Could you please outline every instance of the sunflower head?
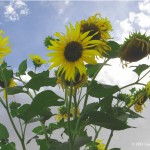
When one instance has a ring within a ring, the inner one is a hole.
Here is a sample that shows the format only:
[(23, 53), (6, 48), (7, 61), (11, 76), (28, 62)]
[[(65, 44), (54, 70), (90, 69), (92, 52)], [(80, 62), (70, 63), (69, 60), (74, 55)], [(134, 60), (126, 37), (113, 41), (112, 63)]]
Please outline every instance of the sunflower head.
[(79, 72), (80, 76), (85, 75), (86, 73), (86, 68), (84, 64), (85, 62), (91, 64), (95, 64), (97, 63), (95, 59), (96, 56), (99, 56), (99, 54), (96, 50), (92, 50), (91, 47), (96, 46), (99, 44), (99, 40), (92, 40), (92, 39), (94, 35), (89, 35), (89, 33), (90, 31), (83, 33), (80, 32), (80, 24), (77, 22), (74, 28), (70, 22), (70, 27), (66, 26), (66, 34), (62, 34), (58, 32), (55, 33), (55, 36), (60, 40), (51, 41), (52, 45), (53, 46), (48, 46), (48, 50), (53, 50), (54, 52), (49, 53), (48, 56), (52, 57), (49, 61), (53, 64), (50, 66), (50, 70), (51, 69), (57, 66), (58, 67), (59, 67), (58, 71), (59, 77), (64, 76), (65, 80), (70, 82), (71, 80), (74, 81), (75, 81), (76, 70)]
[[(67, 120), (68, 117), (67, 112), (67, 107), (65, 106), (61, 106), (61, 108), (60, 106), (58, 110), (59, 114), (56, 115), (55, 118), (58, 122), (63, 119), (66, 120)], [(70, 110), (70, 116), (72, 119), (75, 115), (75, 107), (72, 106)], [(80, 111), (78, 107), (77, 109), (77, 116), (81, 115), (80, 114)]]
[[(75, 78), (73, 82), (72, 81), (72, 86), (77, 89), (78, 88), (82, 87), (84, 85), (88, 82), (87, 77), (87, 75), (82, 75), (81, 77), (78, 71), (76, 74), (75, 72)], [(57, 83), (61, 85), (62, 87), (63, 89), (65, 85), (67, 87), (71, 86), (71, 82), (67, 80), (65, 80), (64, 76), (60, 76), (62, 77), (58, 77)]]
[(11, 48), (9, 44), (9, 37), (4, 37), (4, 31), (2, 30), (0, 30), (0, 63), (2, 63), (3, 58), (11, 52)]
[(102, 58), (104, 53), (107, 53), (108, 50), (111, 50), (110, 46), (107, 44), (107, 40), (111, 38), (110, 34), (109, 33), (112, 29), (112, 28), (111, 24), (107, 18), (103, 18), (99, 15), (101, 14), (95, 14), (95, 15), (88, 18), (88, 20), (82, 20), (81, 23), (81, 32), (84, 33), (88, 31), (90, 31), (89, 35), (94, 35), (92, 39), (95, 40), (100, 40), (100, 44), (99, 42), (98, 46), (94, 47), (100, 54), (100, 55)]
[(145, 88), (147, 93), (147, 96), (150, 97), (150, 81), (149, 81), (146, 86)]
[(88, 18), (88, 20), (82, 20), (81, 23), (81, 32), (84, 32), (82, 33), (89, 31), (91, 32), (88, 34), (93, 35), (94, 35), (93, 38), (95, 40), (106, 40), (111, 38), (110, 34), (109, 33), (112, 29), (112, 27), (110, 21), (106, 18), (102, 18), (100, 14), (95, 14), (95, 15)]
[(44, 41), (44, 44), (47, 48), (49, 48), (47, 47), (52, 45), (50, 41), (50, 40), (54, 40), (52, 41), (56, 40), (51, 36), (47, 36)]
[(39, 67), (43, 64), (46, 64), (48, 62), (46, 60), (42, 59), (42, 57), (38, 55), (29, 55), (29, 57), (32, 61), (35, 67)]
[(99, 150), (105, 150), (105, 146), (106, 146), (103, 142), (103, 140), (96, 140), (97, 148)]
[(147, 96), (146, 89), (144, 88), (140, 90), (135, 94), (135, 98), (136, 102), (134, 106), (134, 110), (137, 112), (142, 112), (143, 108), (144, 105), (145, 107), (145, 103), (148, 98)]
[(131, 34), (127, 40), (126, 38), (126, 40), (122, 46), (120, 53), (120, 57), (122, 61), (123, 60), (130, 62), (134, 62), (138, 61), (143, 58), (147, 56), (150, 52), (150, 37), (148, 37), (144, 34), (139, 33), (141, 32), (136, 32), (132, 34)]

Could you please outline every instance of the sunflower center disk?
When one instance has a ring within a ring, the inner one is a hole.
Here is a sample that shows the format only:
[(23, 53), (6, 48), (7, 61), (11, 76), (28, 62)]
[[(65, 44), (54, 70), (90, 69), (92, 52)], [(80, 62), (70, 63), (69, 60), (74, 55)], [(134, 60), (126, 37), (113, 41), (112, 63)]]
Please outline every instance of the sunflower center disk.
[(82, 52), (83, 50), (82, 46), (79, 42), (73, 41), (71, 42), (70, 42), (66, 45), (64, 53), (64, 55), (66, 59), (67, 60), (71, 62), (75, 62), (76, 61), (82, 56)]
[(82, 28), (82, 32), (84, 33), (85, 32), (90, 31), (89, 36), (91, 36), (97, 32), (99, 32), (97, 34), (93, 36), (92, 40), (97, 40), (101, 39), (100, 29), (98, 28), (99, 27), (92, 23), (90, 24), (84, 24)]

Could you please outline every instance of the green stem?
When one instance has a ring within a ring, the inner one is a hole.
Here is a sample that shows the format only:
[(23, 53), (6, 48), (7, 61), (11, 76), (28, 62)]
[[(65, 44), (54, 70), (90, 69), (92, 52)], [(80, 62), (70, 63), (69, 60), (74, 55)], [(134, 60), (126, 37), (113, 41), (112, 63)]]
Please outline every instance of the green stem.
[(112, 129), (108, 140), (104, 150), (108, 150), (107, 149), (113, 136), (113, 132), (114, 132)]
[(77, 114), (78, 106), (76, 96), (76, 91), (74, 97), (73, 95), (74, 100), (75, 112), (74, 118), (78, 117), (77, 116)]
[(96, 132), (93, 142), (94, 141), (95, 142), (98, 136), (100, 131), (102, 128), (103, 127), (99, 127), (99, 129), (94, 131)]
[(39, 121), (41, 122), (41, 125), (44, 130), (44, 135), (47, 143), (47, 147), (50, 148), (49, 141), (49, 139), (46, 127), (44, 122), (43, 121)]
[(72, 100), (73, 84), (71, 80), (70, 82), (70, 94), (69, 98), (68, 109), (67, 114), (68, 116), (67, 121), (68, 127), (68, 131), (70, 143), (70, 150), (73, 150), (73, 139), (71, 131), (70, 116), (71, 118), (70, 113), (70, 112)]
[(84, 108), (87, 104), (89, 94), (88, 96), (88, 94), (89, 88), (93, 82), (100, 71), (103, 67), (105, 64), (106, 66), (106, 64), (109, 60), (108, 58), (107, 61), (106, 59), (102, 65), (101, 64), (97, 71), (94, 75), (91, 81), (87, 87), (85, 100), (84, 103)]
[(19, 133), (19, 132), (16, 127), (14, 122), (9, 111), (8, 97), (7, 92), (7, 82), (3, 73), (3, 70), (1, 68), (0, 66), (0, 72), (2, 79), (4, 82), (4, 87), (6, 90), (6, 106), (4, 103), (6, 111), (8, 115), (10, 121), (19, 139), (21, 143), (23, 150), (27, 150), (26, 149), (25, 145), (24, 140)]

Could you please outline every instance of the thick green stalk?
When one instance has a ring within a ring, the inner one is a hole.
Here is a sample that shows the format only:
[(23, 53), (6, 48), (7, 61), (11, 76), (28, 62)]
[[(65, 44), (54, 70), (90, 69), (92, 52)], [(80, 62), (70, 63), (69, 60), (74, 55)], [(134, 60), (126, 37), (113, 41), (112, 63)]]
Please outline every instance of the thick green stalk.
[(6, 90), (6, 106), (4, 103), (5, 107), (5, 108), (7, 112), (9, 119), (14, 129), (14, 130), (16, 133), (21, 143), (23, 150), (27, 150), (26, 149), (24, 141), (24, 138), (20, 136), (22, 135), (19, 134), (19, 132), (16, 127), (14, 122), (9, 111), (8, 97), (7, 92), (7, 83), (5, 77), (3, 73), (3, 71), (0, 67), (0, 73), (4, 82), (4, 87)]
[(111, 132), (109, 138), (105, 147), (105, 150), (107, 150), (111, 140), (113, 136), (113, 132), (115, 131), (111, 130)]
[(109, 60), (108, 58), (107, 61), (106, 59), (102, 65), (101, 64), (97, 71), (94, 75), (90, 83), (89, 84), (88, 86), (87, 84), (86, 97), (85, 95), (84, 108), (87, 104), (88, 98), (89, 94), (88, 96), (88, 92), (90, 89), (90, 87), (93, 82), (100, 71), (103, 67), (105, 64), (106, 66), (106, 64)]
[(72, 81), (70, 81), (70, 91), (69, 100), (67, 113), (68, 117), (67, 119), (68, 129), (69, 138), (70, 146), (70, 150), (71, 150), (75, 149), (73, 147), (73, 142), (74, 144), (73, 139), (71, 131), (70, 116), (71, 118), (70, 113), (72, 101), (73, 85)]

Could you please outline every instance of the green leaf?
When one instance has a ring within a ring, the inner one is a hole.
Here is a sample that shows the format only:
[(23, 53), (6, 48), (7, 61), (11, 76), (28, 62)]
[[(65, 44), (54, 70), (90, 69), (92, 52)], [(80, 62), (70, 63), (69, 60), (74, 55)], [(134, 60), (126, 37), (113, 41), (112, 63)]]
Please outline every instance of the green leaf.
[(27, 93), (27, 92), (23, 90), (23, 86), (16, 86), (14, 87), (8, 87), (7, 89), (7, 93), (8, 95), (12, 95), (22, 93)]
[(0, 74), (0, 80), (4, 82), (3, 76), (4, 77), (7, 85), (8, 86), (11, 78), (13, 77), (13, 71), (11, 70), (9, 70), (5, 68), (3, 70), (3, 74), (4, 75)]
[(64, 101), (60, 101), (59, 99), (63, 99), (62, 98), (55, 94), (53, 91), (49, 90), (46, 90), (42, 92), (37, 95), (36, 96), (33, 100), (29, 108), (24, 114), (24, 116), (23, 116), (26, 121), (28, 121), (34, 117), (38, 115), (41, 115), (39, 114), (44, 111), (42, 110), (51, 106), (60, 106), (64, 104)]
[(2, 150), (16, 150), (15, 145), (15, 143), (9, 143), (7, 144), (2, 146), (1, 149)]
[(136, 73), (137, 73), (137, 74), (139, 77), (141, 73), (150, 67), (150, 66), (146, 65), (147, 64), (143, 64), (138, 66), (137, 65), (136, 69), (132, 70)]
[(37, 139), (36, 141), (39, 146), (40, 146), (40, 150), (49, 150), (48, 147), (48, 143), (47, 145), (46, 139)]
[(83, 109), (81, 113), (81, 116), (87, 115), (88, 114), (92, 111), (97, 110), (99, 107), (99, 103), (92, 103), (87, 105), (83, 108)]
[(30, 105), (29, 104), (26, 104), (22, 105), (19, 109), (18, 107), (17, 113), (17, 117), (23, 119), (25, 121), (24, 115), (26, 112), (26, 110), (27, 112), (30, 107)]
[(25, 73), (27, 69), (27, 60), (24, 60), (24, 62), (23, 60), (19, 66), (17, 76), (24, 75), (25, 75)]
[(8, 138), (9, 136), (8, 130), (7, 129), (4, 125), (0, 123), (0, 140), (3, 140)]
[(126, 111), (130, 114), (129, 117), (130, 118), (134, 119), (135, 118), (144, 118), (144, 117), (140, 115), (137, 113), (136, 113), (130, 109), (125, 108)]
[(120, 121), (122, 120), (117, 119), (111, 115), (98, 111), (94, 111), (90, 113), (89, 116), (89, 124), (93, 124), (99, 126), (109, 129), (114, 130), (123, 130), (131, 127), (126, 124), (127, 123)]
[(111, 50), (108, 50), (106, 54), (102, 54), (105, 56), (103, 57), (110, 58), (117, 58), (119, 56), (120, 48), (121, 47), (117, 42), (113, 41), (108, 41), (108, 44), (111, 48)]
[(44, 77), (45, 78), (49, 77), (49, 70), (45, 71), (44, 71), (40, 73), (37, 73), (37, 74), (32, 71), (29, 71), (28, 74), (31, 78), (40, 78), (38, 77), (43, 78)]
[(31, 131), (38, 135), (43, 135), (44, 134), (44, 130), (42, 126), (37, 126), (39, 127), (36, 127)]
[[(94, 65), (88, 64), (86, 65), (87, 71), (88, 76), (91, 78), (93, 77), (96, 72), (97, 72), (101, 65), (102, 66), (105, 64), (103, 63), (99, 63)], [(107, 65), (106, 63), (105, 65)]]
[[(91, 141), (91, 137), (79, 137), (75, 139), (74, 146), (74, 150), (80, 150), (80, 147), (84, 146), (86, 144)], [(58, 144), (58, 146), (56, 146), (56, 150), (61, 150), (59, 149), (64, 150), (70, 150), (70, 143), (68, 142), (64, 142), (66, 143)]]
[(99, 84), (95, 81), (94, 81), (91, 86), (90, 88), (91, 88), (89, 92), (89, 95), (93, 97), (99, 98), (106, 97), (112, 95), (120, 90), (118, 86), (113, 86), (109, 85)]
[(46, 86), (50, 86), (54, 87), (56, 84), (56, 78), (55, 77), (53, 78), (49, 78), (45, 77), (47, 78), (42, 77), (44, 78), (38, 77), (34, 78), (32, 78), (25, 86), (26, 88), (30, 88), (34, 90), (39, 90), (41, 87)]

